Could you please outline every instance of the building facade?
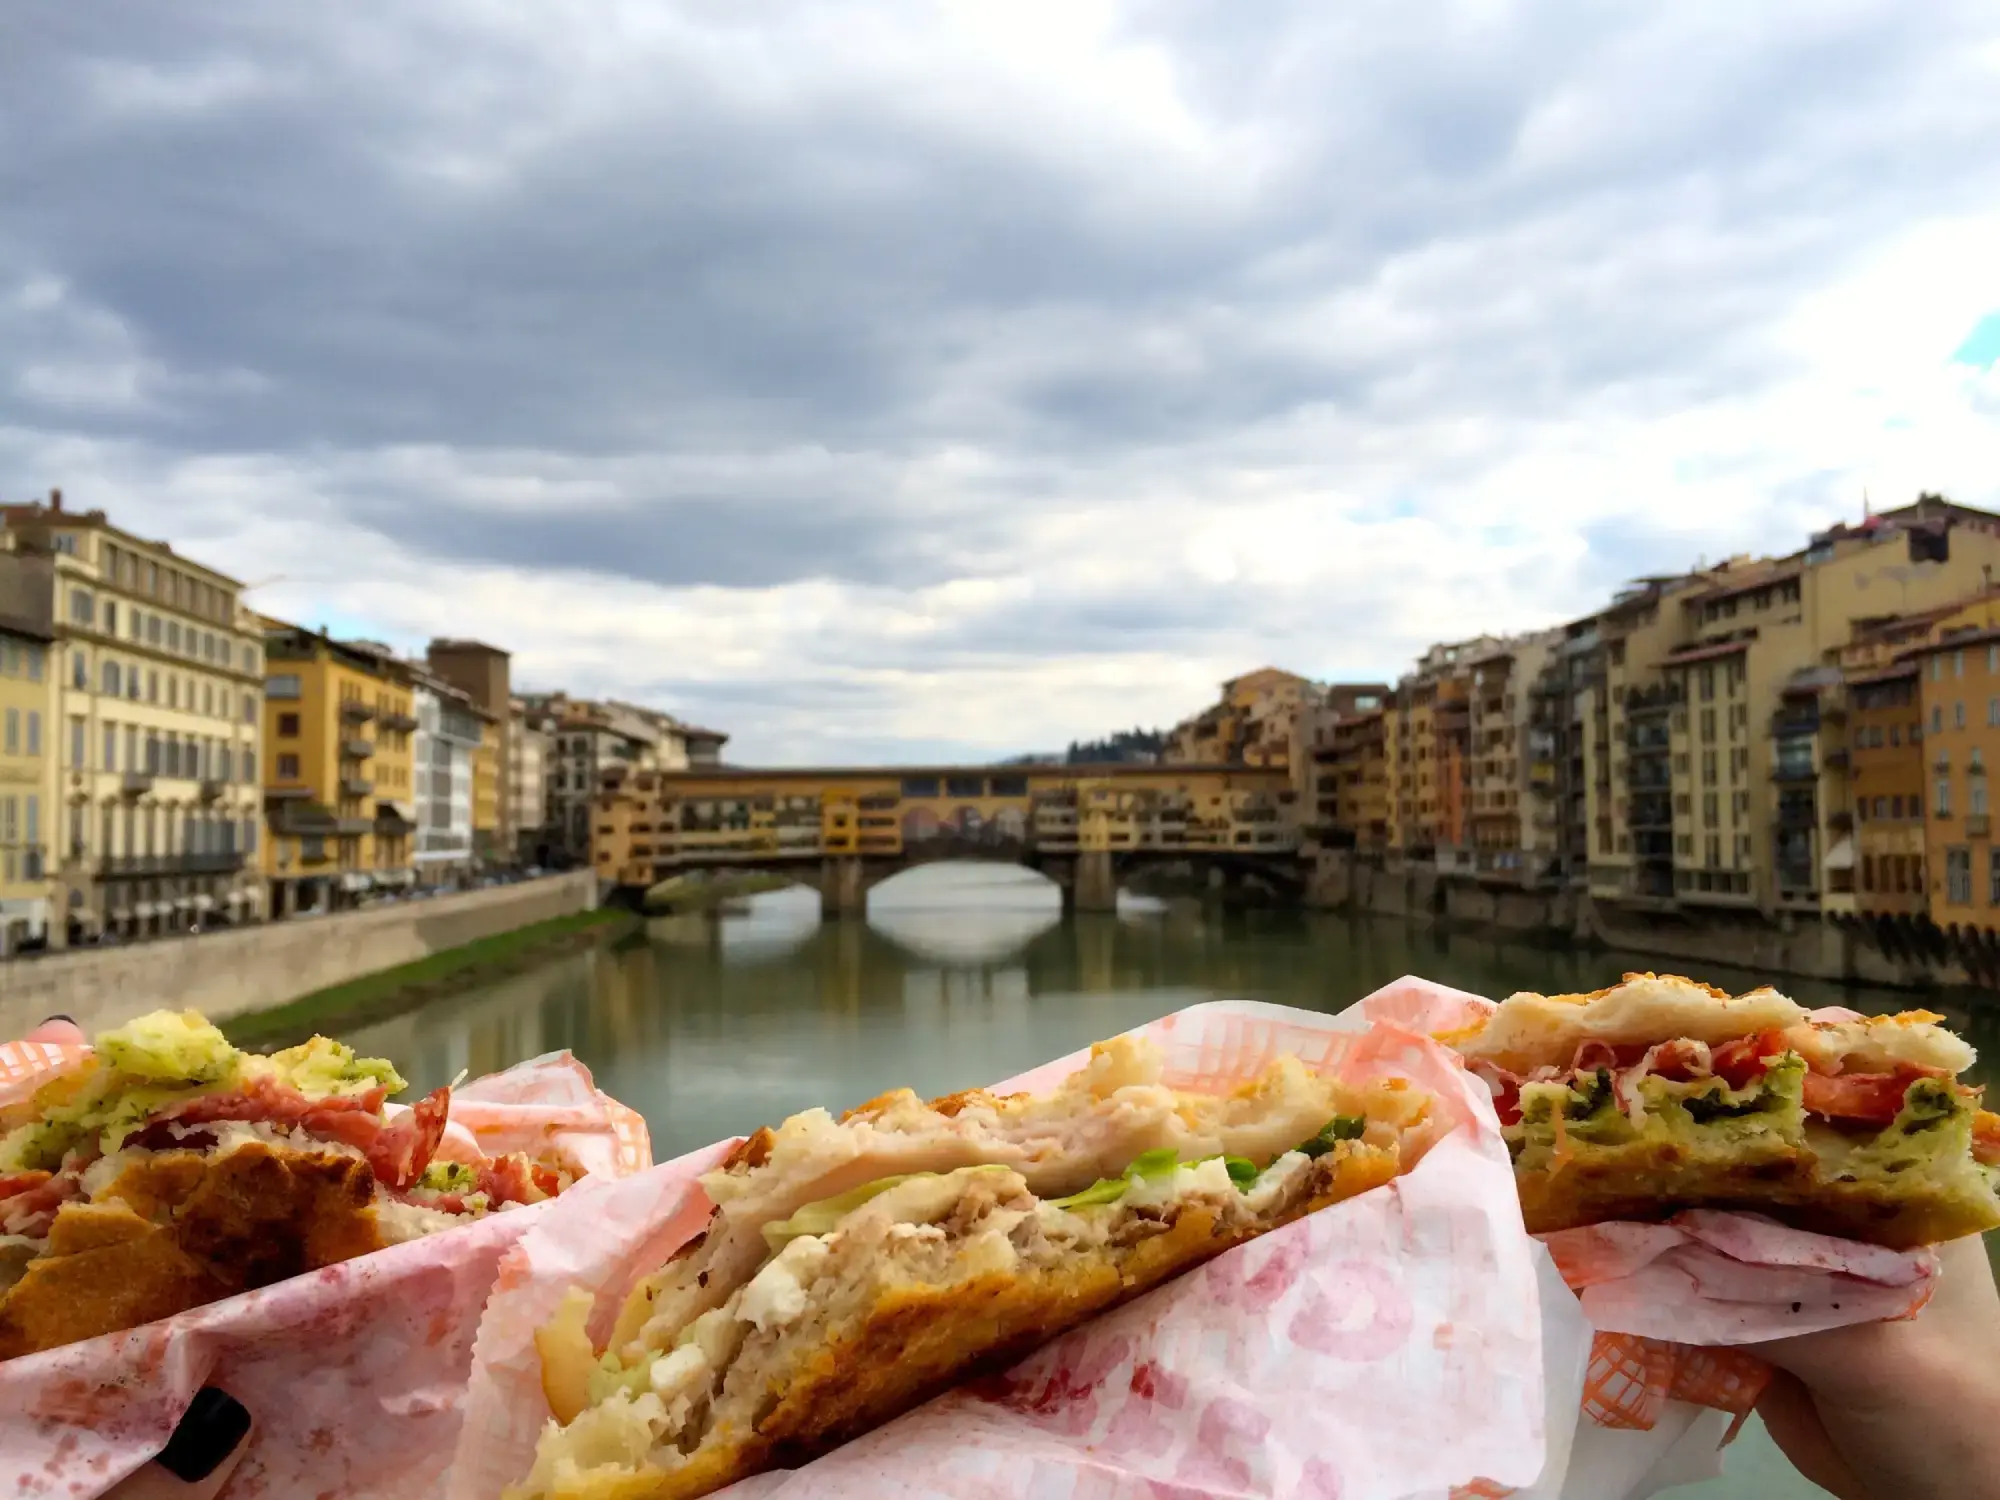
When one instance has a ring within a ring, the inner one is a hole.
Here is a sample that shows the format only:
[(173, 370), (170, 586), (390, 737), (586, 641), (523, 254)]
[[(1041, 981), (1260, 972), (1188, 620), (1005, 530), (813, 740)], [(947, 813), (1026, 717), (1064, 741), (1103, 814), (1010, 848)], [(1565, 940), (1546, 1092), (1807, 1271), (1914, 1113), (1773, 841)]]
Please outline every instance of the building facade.
[(262, 646), (256, 617), (241, 604), (236, 580), (112, 525), (102, 511), (65, 511), (58, 491), (47, 504), (0, 507), (12, 551), (49, 560), (54, 638), (47, 748), (53, 763), (48, 827), (52, 942), (142, 936), (255, 920), (263, 915), (262, 887), (253, 865), (259, 834)]
[(412, 678), (409, 669), (384, 645), (343, 640), (273, 621), (265, 632), (266, 841), (262, 867), (273, 917), (353, 908), (382, 893), (404, 890), (414, 883), (414, 796), (417, 784)]
[(53, 564), (47, 559), (0, 553), (0, 747), (0, 957), (49, 943), (51, 908), (45, 811), (54, 806), (54, 766), (48, 736), (55, 715), (50, 651), (53, 646)]
[(510, 721), (506, 744), (506, 794), (509, 806), (508, 823), (515, 839), (515, 858), (519, 864), (535, 866), (547, 863), (550, 857), (545, 838), (549, 796), (548, 777), (553, 744), (554, 717), (542, 708), (532, 707), (527, 700), (517, 697), (510, 702)]
[(510, 653), (475, 639), (433, 639), (427, 648), (426, 663), (432, 676), (463, 693), (489, 727), (482, 735), (482, 750), (475, 769), (475, 852), (483, 864), (512, 863), (518, 845), (512, 797), (507, 796), (503, 779), (511, 763), (511, 735), (513, 726)]
[(414, 665), (412, 697), (416, 728), (413, 738), (416, 829), (414, 859), (417, 883), (426, 887), (452, 887), (464, 883), (474, 872), (475, 759), (482, 743), (482, 720), (467, 694)]

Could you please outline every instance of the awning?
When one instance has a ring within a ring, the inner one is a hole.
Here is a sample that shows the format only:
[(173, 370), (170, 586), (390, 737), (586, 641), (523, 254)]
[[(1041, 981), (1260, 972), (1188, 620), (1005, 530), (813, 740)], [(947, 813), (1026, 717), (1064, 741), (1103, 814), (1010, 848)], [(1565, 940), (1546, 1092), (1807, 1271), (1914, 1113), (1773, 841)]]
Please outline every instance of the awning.
[(1850, 871), (1855, 867), (1856, 857), (1852, 836), (1844, 836), (1835, 843), (1823, 859), (1823, 868), (1830, 871)]
[(228, 905), (236, 905), (248, 899), (246, 893), (240, 890), (231, 890), (224, 899)]
[(216, 903), (213, 897), (206, 893), (199, 893), (193, 899), (195, 910), (206, 911), (213, 909)]

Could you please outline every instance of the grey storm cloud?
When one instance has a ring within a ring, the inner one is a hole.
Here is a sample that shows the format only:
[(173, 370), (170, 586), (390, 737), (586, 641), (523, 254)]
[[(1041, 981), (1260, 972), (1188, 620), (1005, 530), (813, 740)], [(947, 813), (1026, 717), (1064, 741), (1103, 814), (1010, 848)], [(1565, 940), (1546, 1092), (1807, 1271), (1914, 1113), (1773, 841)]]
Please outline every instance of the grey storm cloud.
[[(859, 0), (620, 4), (259, 7), (107, 1), (22, 9), (0, 40), (0, 455), (112, 453), (127, 474), (236, 455), (289, 468), (328, 522), (375, 533), (440, 562), (573, 570), (664, 588), (766, 589), (821, 579), (878, 591), (1039, 572), (1044, 525), (1092, 512), (1152, 527), (1165, 488), (1229, 499), (1246, 477), (1334, 494), (1362, 515), (1421, 512), (1474, 490), (1532, 425), (1648, 419), (1767, 388), (1785, 372), (1771, 318), (1906, 225), (2000, 202), (2000, 89), (1976, 87), (1992, 12), (1973, 3), (1728, 6), (1628, 10), (1587, 3), (1381, 8), (1175, 0), (1118, 11), (1079, 78), (1061, 45), (941, 29), (932, 10)], [(1250, 619), (1277, 641), (1299, 638), (1317, 608), (1389, 608), (1359, 586), (1337, 599), (1180, 577), (1157, 586), (1080, 583), (873, 644), (865, 664), (895, 670), (989, 657), (1172, 650)], [(1581, 536), (1603, 570), (1636, 572), (1658, 560), (1651, 530), (1616, 520)], [(1838, 476), (1801, 473), (1773, 503), (1786, 517), (1842, 502)], [(789, 704), (782, 666), (743, 691)], [(505, 474), (536, 476), (546, 494), (503, 493)], [(61, 478), (0, 472), (8, 494)], [(744, 710), (706, 684), (716, 713)]]

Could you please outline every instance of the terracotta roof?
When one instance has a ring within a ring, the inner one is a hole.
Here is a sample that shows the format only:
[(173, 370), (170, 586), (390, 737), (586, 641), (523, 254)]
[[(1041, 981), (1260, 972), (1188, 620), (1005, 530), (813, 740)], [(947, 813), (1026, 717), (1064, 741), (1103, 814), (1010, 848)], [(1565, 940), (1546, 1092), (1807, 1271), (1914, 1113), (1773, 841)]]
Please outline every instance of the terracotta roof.
[(1864, 672), (1849, 673), (1844, 678), (1848, 686), (1863, 686), (1909, 678), (1916, 675), (1918, 669), (1912, 655), (1899, 659), (1895, 665)]
[(1706, 646), (1698, 646), (1668, 657), (1661, 663), (1665, 669), (1712, 660), (1745, 651), (1752, 642), (1748, 639), (1742, 639)]
[(1801, 577), (1804, 570), (1800, 563), (1788, 566), (1774, 566), (1763, 570), (1738, 582), (1728, 582), (1726, 574), (1715, 587), (1691, 593), (1683, 602), (1691, 607), (1726, 598), (1735, 597), (1769, 586)]
[(1945, 634), (1927, 643), (1913, 647), (1899, 655), (1899, 660), (1931, 655), (1944, 650), (1961, 648), (1968, 645), (1982, 645), (2000, 641), (2000, 627), (1969, 628)]

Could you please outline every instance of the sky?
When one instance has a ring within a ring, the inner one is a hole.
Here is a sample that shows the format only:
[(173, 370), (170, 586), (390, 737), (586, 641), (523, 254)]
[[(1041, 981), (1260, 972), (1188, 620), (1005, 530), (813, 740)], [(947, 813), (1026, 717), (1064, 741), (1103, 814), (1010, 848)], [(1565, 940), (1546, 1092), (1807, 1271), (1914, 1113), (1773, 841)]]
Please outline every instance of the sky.
[(2000, 16), (1989, 3), (1772, 0), (1759, 4), (1015, 0), (983, 2), (482, 0), (265, 6), (97, 0), (12, 8), (0, 23), (0, 497), (19, 502), (50, 489), (241, 578), (266, 613), (417, 649), (433, 635), (476, 636), (511, 649), (517, 685), (624, 696), (730, 732), (729, 758), (750, 765), (992, 758), (1185, 716), (1233, 674), (1270, 662), (1325, 679), (1391, 679), (1432, 641), (1544, 626), (1594, 609), (1626, 578), (1744, 551), (1792, 550), (1810, 530), (1930, 491), (2000, 509)]

